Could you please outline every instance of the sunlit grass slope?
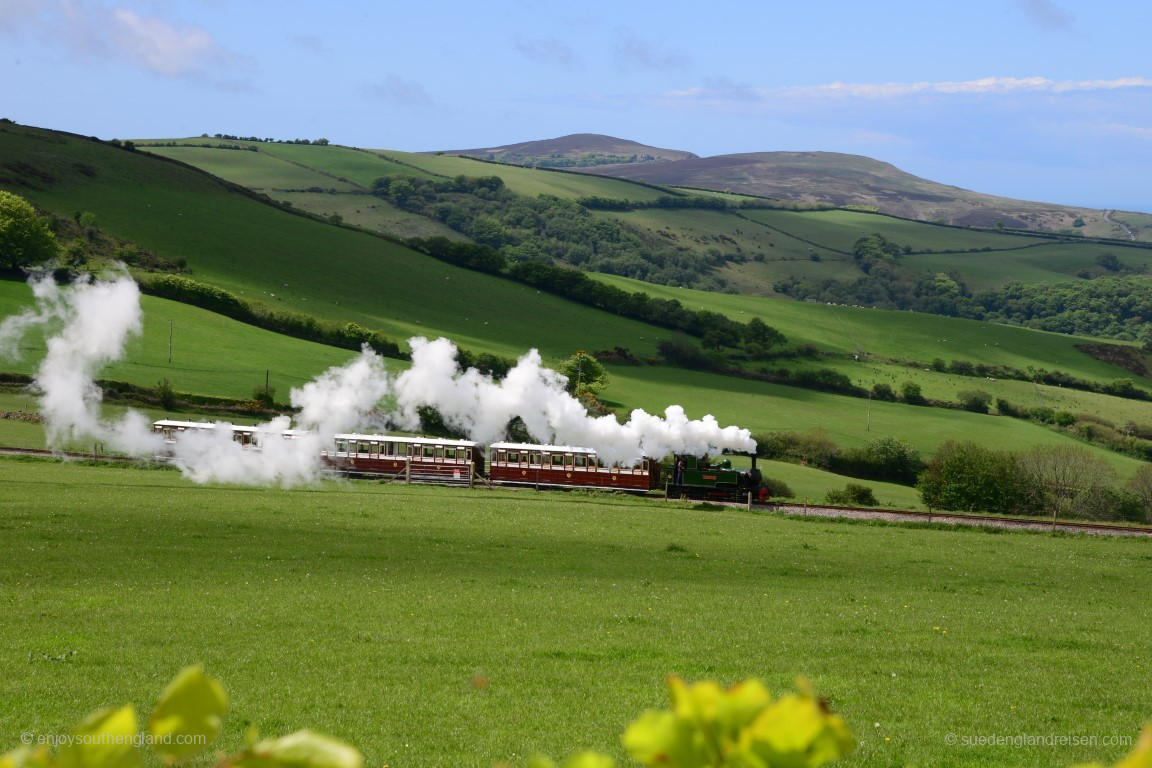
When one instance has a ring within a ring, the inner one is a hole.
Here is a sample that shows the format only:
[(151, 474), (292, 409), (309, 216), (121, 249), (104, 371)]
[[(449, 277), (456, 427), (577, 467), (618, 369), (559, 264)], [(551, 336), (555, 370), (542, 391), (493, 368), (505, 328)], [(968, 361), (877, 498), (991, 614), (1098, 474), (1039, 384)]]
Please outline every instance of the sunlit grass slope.
[(201, 173), (139, 153), (129, 152), (85, 139), (15, 125), (0, 131), (0, 155), (17, 157), (53, 180), (14, 188), (37, 204), (67, 217), (77, 210), (93, 211), (104, 229), (172, 259), (185, 257), (199, 280), (215, 283), (256, 303), (297, 311), (340, 322), (356, 322), (402, 339), (414, 334), (445, 335), (474, 350), (517, 356), (535, 345), (551, 355), (566, 355), (577, 349), (599, 349), (625, 345), (646, 355), (655, 349), (652, 327), (593, 310), (506, 280), (453, 267), (379, 238), (300, 217), (257, 202)]
[(999, 766), (1062, 765), (1117, 758), (1125, 747), (1032, 745), (1019, 749), (952, 746), (945, 734), (1031, 733), (1134, 735), (1151, 713), (1152, 689), (1145, 668), (1146, 571), (1152, 551), (1149, 541), (929, 529), (792, 520), (731, 510), (573, 494), (474, 491), (353, 483), (292, 491), (191, 486), (173, 472), (79, 467), (0, 460), (0, 519), (7, 555), (0, 559), (0, 599), (9, 618), (0, 663), (0, 719), (9, 729), (1, 749), (16, 748), (16, 733), (61, 733), (97, 707), (133, 702), (144, 713), (177, 669), (198, 662), (224, 682), (232, 702), (220, 745), (229, 752), (241, 748), (251, 722), (269, 737), (308, 727), (348, 741), (365, 751), (366, 765), (489, 766), (505, 760), (521, 766), (536, 751), (559, 756), (587, 747), (621, 755), (620, 734), (644, 709), (666, 707), (665, 675), (732, 683), (755, 675), (779, 694), (803, 674), (846, 721), (861, 745), (844, 766), (897, 765)]

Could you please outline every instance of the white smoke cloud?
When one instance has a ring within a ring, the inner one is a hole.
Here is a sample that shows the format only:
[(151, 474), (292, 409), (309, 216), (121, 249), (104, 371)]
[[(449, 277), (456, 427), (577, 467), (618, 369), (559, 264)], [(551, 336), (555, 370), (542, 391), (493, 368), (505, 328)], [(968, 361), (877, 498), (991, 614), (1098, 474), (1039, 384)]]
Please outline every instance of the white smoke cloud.
[(142, 316), (139, 303), (139, 288), (124, 271), (111, 280), (91, 280), (86, 276), (73, 285), (61, 288), (48, 273), (33, 276), (30, 281), (36, 301), (35, 306), (0, 323), (0, 354), (11, 356), (23, 336), (34, 327), (40, 326), (51, 332), (46, 341), (47, 350), (36, 375), (34, 388), (46, 426), (49, 447), (58, 447), (73, 439), (90, 438), (105, 442), (112, 450), (135, 454), (154, 452), (162, 443), (149, 431), (147, 417), (131, 411), (119, 420), (107, 420), (100, 417), (102, 393), (93, 380), (97, 371), (122, 357), (127, 339), (140, 333)]
[(455, 360), (456, 348), (446, 339), (431, 341), (417, 336), (409, 340), (414, 364), (397, 378), (394, 388), (397, 410), (394, 416), (399, 427), (413, 430), (418, 424), (417, 407), (434, 406), (448, 424), (466, 432), (472, 439), (485, 444), (502, 438), (507, 422), (519, 415), (532, 437), (542, 443), (557, 443), (592, 448), (608, 463), (631, 461), (645, 456), (661, 458), (671, 453), (718, 454), (725, 450), (752, 452), (757, 447), (748, 430), (735, 427), (721, 427), (711, 414), (699, 420), (689, 420), (681, 406), (674, 405), (667, 408), (662, 419), (637, 408), (623, 426), (612, 416), (592, 417), (578, 400), (565, 391), (566, 377), (543, 366), (539, 353), (534, 349), (520, 359), (502, 382), (471, 369), (460, 373)]
[(544, 366), (536, 349), (523, 356), (501, 382), (474, 369), (459, 371), (455, 346), (446, 339), (411, 338), (412, 367), (396, 376), (386, 370), (383, 359), (367, 347), (347, 364), (329, 369), (309, 383), (291, 391), (291, 403), (298, 409), (297, 428), (308, 431), (289, 439), (283, 436), (291, 421), (284, 415), (258, 427), (260, 451), (234, 442), (232, 425), (217, 422), (213, 429), (185, 431), (168, 447), (142, 414), (131, 411), (115, 421), (100, 416), (101, 392), (92, 379), (103, 365), (122, 358), (127, 340), (141, 331), (139, 288), (124, 271), (106, 280), (83, 279), (70, 286), (59, 286), (49, 275), (30, 279), (37, 304), (0, 324), (0, 356), (13, 356), (23, 335), (39, 326), (47, 337), (47, 351), (34, 383), (52, 447), (83, 437), (104, 441), (111, 449), (134, 455), (152, 455), (167, 449), (182, 472), (194, 481), (286, 486), (317, 481), (323, 470), (320, 453), (337, 433), (395, 427), (418, 430), (420, 407), (435, 407), (446, 421), (483, 445), (502, 439), (508, 422), (518, 415), (536, 441), (593, 448), (607, 463), (626, 462), (644, 457), (661, 458), (671, 453), (716, 454), (726, 450), (748, 452), (756, 449), (748, 429), (721, 426), (711, 415), (691, 421), (680, 406), (669, 406), (662, 418), (637, 409), (623, 425), (611, 416), (594, 417), (565, 390), (566, 377)]

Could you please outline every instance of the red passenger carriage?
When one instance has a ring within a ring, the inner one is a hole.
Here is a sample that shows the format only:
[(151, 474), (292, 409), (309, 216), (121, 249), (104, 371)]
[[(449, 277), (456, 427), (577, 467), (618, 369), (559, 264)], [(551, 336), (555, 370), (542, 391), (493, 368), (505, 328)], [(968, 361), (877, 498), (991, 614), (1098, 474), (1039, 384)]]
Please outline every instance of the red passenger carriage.
[(657, 460), (641, 459), (614, 466), (606, 466), (591, 449), (575, 447), (501, 442), (489, 445), (489, 478), (493, 484), (516, 485), (536, 487), (587, 488), (615, 489), (633, 492), (646, 492), (660, 487), (660, 469)]

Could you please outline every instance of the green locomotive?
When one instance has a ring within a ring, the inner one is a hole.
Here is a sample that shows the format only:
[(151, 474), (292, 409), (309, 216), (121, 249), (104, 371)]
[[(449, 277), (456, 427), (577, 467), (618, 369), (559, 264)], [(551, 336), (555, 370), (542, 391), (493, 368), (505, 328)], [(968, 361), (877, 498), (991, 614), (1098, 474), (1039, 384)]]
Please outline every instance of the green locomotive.
[(753, 501), (764, 502), (768, 500), (769, 490), (763, 483), (762, 474), (756, 466), (756, 455), (751, 456), (751, 468), (746, 470), (734, 469), (729, 459), (723, 459), (714, 465), (709, 459), (687, 455), (675, 456), (672, 470), (669, 474), (666, 492), (669, 497), (685, 497), (691, 499), (740, 502), (747, 502), (750, 493)]

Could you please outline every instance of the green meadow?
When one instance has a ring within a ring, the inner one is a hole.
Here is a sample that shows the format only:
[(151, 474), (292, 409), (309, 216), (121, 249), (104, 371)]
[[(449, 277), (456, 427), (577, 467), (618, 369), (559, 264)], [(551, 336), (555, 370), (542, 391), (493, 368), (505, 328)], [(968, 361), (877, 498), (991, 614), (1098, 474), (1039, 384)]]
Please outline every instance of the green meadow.
[[(654, 285), (616, 276), (594, 274), (594, 278), (629, 291), (643, 291), (655, 298), (674, 298), (690, 309), (705, 309), (721, 313), (742, 322), (757, 316), (783, 333), (791, 344), (810, 344), (829, 354), (846, 356), (857, 355), (928, 364), (936, 358), (1026, 369), (1030, 366), (1064, 371), (1079, 377), (1103, 382), (1132, 375), (1120, 367), (1097, 360), (1075, 346), (1100, 340), (964, 319), (917, 313), (760, 298)], [(1138, 380), (1136, 384), (1152, 389), (1152, 383)]]
[(1110, 464), (1124, 480), (1129, 477), (1143, 464), (1139, 460), (1090, 445), (1036, 423), (1006, 417), (948, 409), (922, 407), (857, 398), (757, 381), (703, 374), (669, 367), (638, 368), (611, 366), (611, 381), (604, 393), (605, 402), (618, 403), (618, 392), (628, 392), (628, 404), (660, 415), (671, 402), (682, 405), (691, 419), (710, 413), (724, 423), (733, 422), (754, 432), (823, 429), (841, 446), (862, 446), (881, 435), (903, 438), (923, 454), (931, 455), (944, 440), (973, 441), (994, 449), (1023, 450), (1038, 445), (1079, 445)]
[[(276, 389), (278, 400), (286, 402), (291, 387), (301, 385), (330, 367), (344, 364), (354, 356), (354, 352), (272, 333), (189, 305), (144, 295), (140, 300), (144, 316), (141, 335), (129, 340), (123, 360), (112, 363), (98, 373), (98, 377), (152, 387), (165, 378), (177, 392), (222, 397), (248, 399), (256, 388), (263, 389), (266, 381)], [(21, 346), (21, 360), (0, 360), (0, 370), (33, 374), (46, 350), (42, 333), (34, 332), (27, 334)], [(0, 318), (31, 305), (31, 292), (25, 284), (0, 280)]]
[(611, 496), (451, 489), (349, 482), (292, 490), (194, 486), (173, 471), (96, 467), (0, 458), (0, 519), (6, 556), (0, 559), (0, 600), (9, 619), (0, 664), (0, 716), (11, 748), (19, 732), (58, 733), (98, 707), (134, 702), (143, 713), (181, 667), (198, 662), (225, 684), (232, 702), (220, 746), (238, 750), (251, 723), (270, 736), (309, 726), (362, 748), (368, 765), (481, 767), (592, 748), (622, 756), (618, 735), (645, 709), (666, 706), (665, 675), (730, 683), (756, 676), (781, 693), (803, 675), (845, 719), (861, 746), (843, 765), (1062, 766), (1124, 754), (1123, 746), (972, 746), (950, 740), (992, 734), (1094, 738), (1133, 737), (1152, 712), (1147, 660), (1145, 578), (1152, 542), (1135, 540), (836, 522)]
[[(582, 306), (495, 276), (459, 269), (370, 234), (328, 225), (264, 205), (224, 186), (209, 176), (135, 152), (130, 152), (85, 139), (20, 127), (0, 132), (0, 153), (15, 152), (56, 180), (53, 184), (21, 192), (33, 203), (67, 216), (80, 209), (93, 212), (103, 228), (172, 259), (186, 257), (196, 279), (216, 284), (256, 303), (377, 329), (401, 341), (413, 335), (447, 335), (466, 348), (515, 356), (537, 346), (548, 355), (565, 356), (578, 349), (601, 349), (624, 345), (646, 356), (656, 349), (652, 327), (603, 312), (590, 312)], [(82, 167), (100, 168), (92, 178)]]
[[(774, 282), (789, 277), (815, 280), (856, 278), (860, 274), (848, 254), (859, 237), (878, 233), (911, 252), (900, 260), (910, 267), (932, 273), (957, 271), (972, 290), (993, 289), (1012, 279), (1028, 282), (1071, 280), (1082, 270), (1094, 268), (1096, 256), (1111, 252), (1130, 268), (1152, 267), (1152, 250), (1130, 246), (1121, 240), (1099, 243), (1055, 240), (1017, 232), (997, 232), (944, 226), (855, 210), (823, 210), (805, 211), (753, 209), (730, 211), (643, 209), (629, 212), (593, 211), (594, 216), (623, 222), (637, 228), (653, 242), (702, 253), (714, 251), (748, 260), (730, 264), (718, 272), (728, 287), (749, 295), (771, 295)], [(443, 225), (426, 219), (424, 225), (397, 209), (371, 208), (361, 198), (376, 177), (395, 174), (437, 177), (499, 175), (513, 192), (531, 196), (545, 194), (568, 198), (592, 196), (647, 202), (669, 194), (685, 193), (741, 201), (753, 198), (716, 192), (655, 187), (610, 177), (497, 164), (466, 157), (344, 147), (231, 141), (199, 138), (176, 140), (178, 146), (144, 147), (147, 151), (182, 161), (320, 215), (340, 214), (346, 222), (373, 231), (386, 231), (406, 238), (445, 234)], [(207, 142), (255, 148), (256, 152), (204, 148), (193, 145)], [(1146, 226), (1140, 214), (1115, 214), (1137, 230)], [(335, 194), (305, 193), (309, 187), (330, 190)]]

